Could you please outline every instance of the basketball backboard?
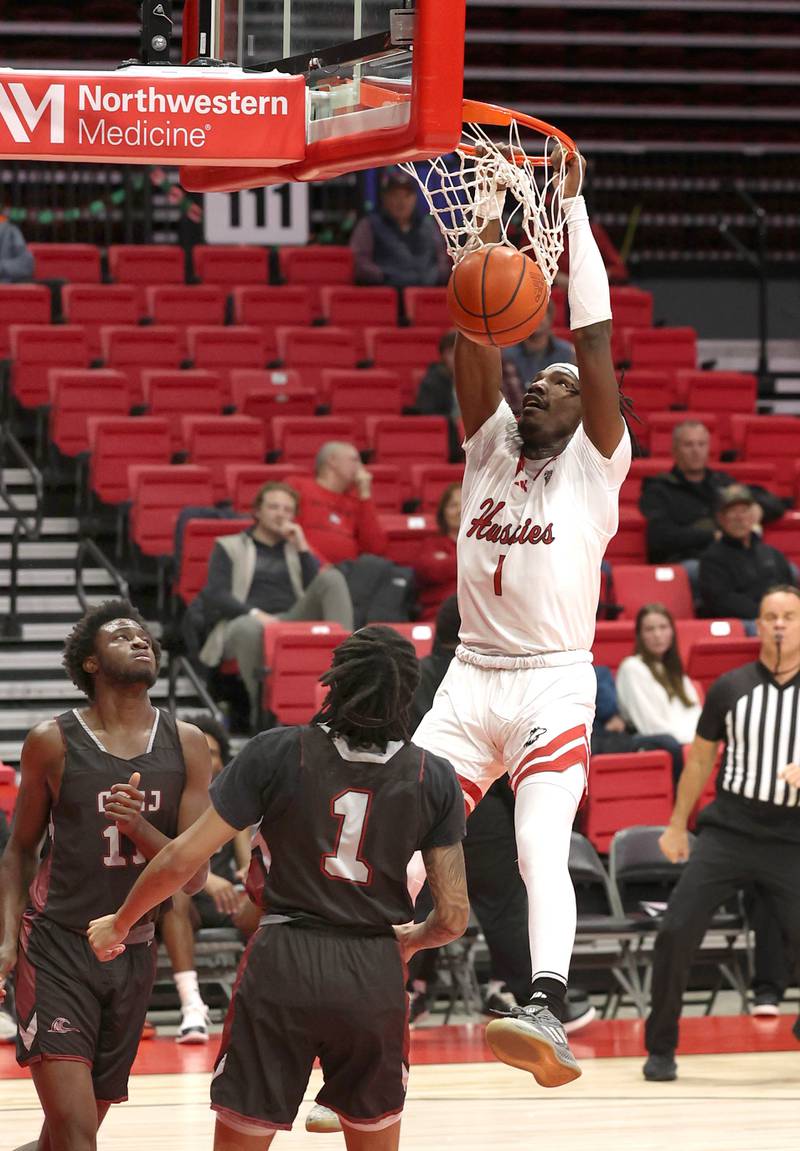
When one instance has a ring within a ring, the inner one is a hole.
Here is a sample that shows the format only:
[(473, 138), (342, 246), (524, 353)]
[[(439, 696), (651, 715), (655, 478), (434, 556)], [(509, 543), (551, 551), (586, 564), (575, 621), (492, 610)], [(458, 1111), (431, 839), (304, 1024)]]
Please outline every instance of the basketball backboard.
[(306, 0), (187, 0), (184, 16), (183, 62), (226, 60), (254, 75), (275, 72), (303, 77), (306, 85), (306, 157), (298, 163), (259, 170), (249, 165), (240, 169), (194, 168), (182, 172), (182, 183), (192, 190), (229, 190), (292, 180), (326, 179), (349, 171), (410, 160), (420, 160), (452, 150), (461, 135), (465, 0)]

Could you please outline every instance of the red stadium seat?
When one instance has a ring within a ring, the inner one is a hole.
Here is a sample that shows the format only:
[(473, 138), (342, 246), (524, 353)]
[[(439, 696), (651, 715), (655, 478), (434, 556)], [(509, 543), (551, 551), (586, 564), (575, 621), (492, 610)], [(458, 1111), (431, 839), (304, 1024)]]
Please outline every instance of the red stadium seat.
[(620, 509), (618, 531), (609, 543), (605, 553), (605, 558), (615, 564), (626, 563), (646, 563), (647, 558), (646, 539), (646, 520), (636, 508), (625, 507)]
[(150, 415), (166, 417), (170, 423), (173, 451), (177, 453), (183, 449), (182, 417), (187, 414), (222, 416), (225, 392), (221, 378), (218, 374), (201, 370), (167, 371), (149, 369), (142, 372), (144, 399)]
[(653, 293), (635, 287), (625, 286), (612, 286), (610, 290), (611, 306), (613, 324), (616, 329), (622, 329), (651, 328), (653, 323)]
[(635, 642), (635, 625), (633, 620), (597, 621), (592, 651), (595, 665), (608, 667), (615, 673), (621, 661), (634, 653)]
[(755, 638), (726, 638), (722, 637), (693, 643), (685, 660), (685, 671), (688, 676), (699, 683), (705, 692), (720, 675), (757, 659), (760, 648), (760, 641)]
[(46, 243), (30, 243), (29, 248), (34, 258), (34, 278), (39, 281), (61, 280), (73, 283), (96, 284), (101, 283), (101, 265), (99, 248), (92, 244)]
[[(346, 369), (337, 368), (322, 371), (320, 379), (320, 399), (323, 404), (330, 405), (334, 391), (341, 386), (350, 392), (353, 387), (360, 386), (365, 397), (386, 389), (393, 393), (400, 390), (401, 382), (399, 375), (387, 369)], [(358, 410), (362, 410), (364, 405), (360, 405)]]
[(301, 474), (298, 468), (291, 464), (226, 464), (225, 474), (228, 496), (236, 512), (249, 512), (252, 508), (255, 496), (261, 487), (268, 482), (291, 483), (292, 477)]
[(622, 607), (621, 618), (629, 619), (634, 617), (641, 606), (650, 603), (661, 603), (670, 610), (674, 618), (691, 618), (695, 615), (689, 581), (685, 569), (679, 565), (620, 565), (613, 568), (613, 582), (616, 601)]
[(218, 284), (232, 288), (247, 284), (266, 284), (268, 279), (268, 254), (265, 248), (241, 246), (209, 245), (196, 245), (193, 250), (193, 265), (195, 275), (202, 284)]
[(101, 326), (115, 324), (137, 325), (143, 313), (138, 289), (134, 286), (118, 284), (91, 285), (87, 284), (65, 284), (61, 291), (63, 313), (67, 322), (83, 326), (88, 335), (91, 355), (95, 358), (101, 356)]
[(90, 357), (88, 337), (82, 326), (28, 325), (11, 325), (9, 333), (12, 361), (10, 378), (13, 393), (22, 407), (31, 408), (47, 405), (50, 401), (48, 374), (53, 366), (89, 369)]
[(419, 511), (426, 515), (435, 515), (443, 493), (451, 484), (459, 484), (463, 481), (464, 466), (460, 464), (412, 464), (410, 469), (413, 494), (419, 501)]
[(224, 325), (226, 312), (226, 297), (224, 289), (217, 285), (178, 285), (164, 284), (146, 288), (145, 295), (146, 300), (145, 311), (155, 324), (174, 325), (181, 334), (183, 354), (188, 355), (187, 328), (193, 325)]
[(416, 395), (414, 371), (440, 360), (438, 345), (442, 333), (441, 329), (428, 327), (404, 328), (375, 328), (365, 329), (367, 353), (374, 367), (396, 371), (401, 377), (403, 404), (412, 404)]
[(394, 463), (405, 466), (412, 460), (417, 463), (445, 463), (448, 458), (448, 430), (446, 417), (437, 416), (408, 416), (398, 417), (370, 416), (366, 418), (367, 440), (375, 461), (379, 463)]
[(237, 409), (243, 414), (258, 419), (263, 423), (268, 433), (268, 451), (271, 446), (271, 432), (273, 419), (277, 417), (296, 418), (309, 418), (313, 416), (318, 405), (316, 393), (310, 389), (284, 390), (275, 389), (271, 392), (251, 393)]
[(73, 457), (89, 451), (88, 421), (91, 417), (106, 416), (128, 417), (131, 407), (128, 380), (123, 374), (110, 370), (76, 370), (53, 368), (49, 373), (51, 404), (49, 416), (49, 434), (52, 441), (63, 455)]
[(277, 331), (278, 353), (285, 366), (301, 373), (305, 385), (312, 388), (321, 395), (321, 377), (324, 370), (334, 368), (355, 368), (357, 359), (356, 340), (354, 333), (342, 328), (329, 327), (315, 328), (291, 327), (279, 327)]
[(796, 416), (762, 415), (733, 415), (731, 420), (735, 445), (744, 459), (748, 461), (764, 460), (769, 461), (781, 460), (794, 461), (800, 454), (800, 419)]
[(263, 463), (266, 452), (266, 441), (264, 425), (259, 421), (246, 416), (232, 415), (222, 417), (185, 415), (182, 420), (183, 438), (189, 461), (210, 468), (212, 476), (215, 502), (225, 500), (227, 493), (225, 467), (232, 459), (242, 462)]
[(253, 522), (251, 518), (229, 519), (189, 519), (184, 526), (180, 550), (180, 568), (174, 592), (184, 605), (188, 605), (204, 587), (207, 581), (209, 559), (216, 540), (222, 536), (234, 534), (249, 529)]
[(649, 449), (652, 456), (665, 456), (671, 453), (674, 428), (688, 419), (700, 421), (710, 432), (710, 455), (712, 459), (717, 459), (721, 450), (727, 446), (721, 440), (718, 428), (718, 413), (702, 412), (663, 412), (649, 413), (646, 420), (649, 438)]
[(696, 367), (696, 333), (693, 328), (685, 327), (664, 328), (655, 329), (633, 328), (626, 330), (626, 352), (632, 368), (676, 369)]
[(434, 625), (430, 623), (414, 623), (390, 622), (383, 625), (392, 628), (413, 644), (418, 659), (426, 658), (432, 651), (434, 639)]
[(373, 503), (379, 513), (397, 514), (401, 511), (403, 503), (409, 497), (410, 487), (404, 482), (409, 472), (406, 468), (401, 469), (397, 465), (383, 464), (370, 464), (368, 470), (372, 477), (372, 486), (371, 490)]
[(620, 508), (627, 507), (638, 507), (642, 486), (645, 478), (653, 476), (670, 471), (674, 463), (673, 459), (669, 456), (660, 456), (643, 459), (634, 459), (620, 491)]
[(281, 417), (273, 418), (272, 426), (273, 448), (279, 454), (282, 461), (296, 466), (298, 470), (312, 470), (318, 452), (324, 443), (331, 441), (354, 442), (354, 427), (351, 420), (332, 416), (315, 416), (303, 418)]
[(0, 765), (0, 811), (4, 812), (10, 822), (11, 817), (14, 811), (18, 794), (18, 789), (16, 783), (16, 776), (13, 769), (4, 765)]
[(132, 403), (140, 406), (144, 401), (142, 371), (157, 367), (163, 369), (179, 369), (182, 358), (181, 342), (178, 329), (172, 326), (150, 326), (145, 329), (132, 326), (106, 326), (101, 329), (101, 339), (105, 366), (124, 372), (130, 381)]
[(671, 818), (673, 789), (671, 756), (666, 751), (649, 751), (630, 754), (593, 756), (591, 761), (589, 794), (585, 810), (584, 832), (599, 853), (607, 853), (615, 833), (624, 828), (637, 825), (665, 826)]
[(183, 249), (177, 245), (159, 244), (122, 244), (108, 246), (108, 260), (111, 279), (117, 283), (143, 285), (182, 285), (185, 281), (185, 255)]
[(453, 321), (447, 306), (447, 287), (408, 287), (403, 290), (403, 302), (405, 317), (412, 326), (431, 326), (447, 330), (453, 327)]
[(753, 462), (737, 460), (723, 464), (723, 470), (731, 476), (736, 482), (748, 485), (759, 485), (777, 492), (777, 476), (780, 470), (777, 462), (757, 461)]
[(312, 294), (312, 306), (315, 317), (321, 315), (321, 300), (320, 291), (323, 286), (338, 284), (353, 284), (353, 253), (348, 246), (316, 245), (308, 245), (303, 247), (286, 246), (279, 249), (279, 267), (281, 279), (286, 283), (292, 285), (308, 285)]
[[(675, 383), (675, 376), (674, 372), (652, 369), (631, 369), (625, 372), (621, 382), (621, 386), (626, 395), (630, 397), (638, 414), (645, 412), (663, 412), (677, 403), (677, 389)], [(637, 436), (639, 430), (636, 426)]]
[(356, 445), (361, 452), (367, 448), (367, 435), (366, 422), (368, 417), (378, 415), (397, 417), (401, 416), (402, 404), (399, 378), (393, 373), (374, 369), (348, 372), (336, 371), (325, 372), (325, 387), (330, 389), (328, 403), (332, 415), (350, 419), (353, 424)]
[(779, 519), (764, 526), (763, 535), (765, 542), (781, 551), (792, 563), (800, 564), (800, 512), (794, 511), (788, 511)]
[(420, 550), (427, 542), (438, 534), (438, 528), (433, 517), (421, 515), (393, 515), (381, 514), (378, 518), (387, 538), (386, 554), (395, 564), (412, 566), (419, 557)]
[(340, 284), (323, 286), (320, 290), (322, 314), (328, 324), (349, 329), (358, 334), (358, 353), (362, 358), (366, 353), (364, 331), (368, 326), (383, 325), (396, 328), (397, 322), (398, 300), (396, 291), (389, 287), (364, 287)]
[(195, 368), (207, 369), (219, 373), (225, 383), (225, 402), (231, 403), (230, 372), (235, 369), (263, 369), (267, 361), (274, 356), (275, 346), (272, 342), (272, 333), (254, 327), (190, 326), (186, 332), (190, 360)]
[(272, 711), (280, 723), (287, 725), (308, 723), (316, 711), (316, 690), (319, 678), (329, 668), (333, 651), (348, 634), (336, 623), (309, 622), (305, 623), (280, 623), (265, 629), (265, 664), (268, 674), (265, 684), (264, 707)]
[(744, 638), (745, 634), (743, 621), (737, 619), (677, 619), (676, 628), (678, 647), (685, 666), (691, 648), (695, 643), (710, 642), (717, 639)]
[(725, 415), (735, 412), (754, 414), (757, 395), (757, 378), (753, 374), (728, 371), (681, 370), (675, 373), (679, 402), (691, 411), (697, 410), (712, 411)]
[(45, 286), (34, 284), (0, 284), (0, 360), (9, 358), (11, 352), (10, 337), (10, 325), (29, 324), (50, 324), (52, 302), (50, 290)]
[(307, 285), (255, 286), (235, 287), (232, 294), (234, 320), (236, 324), (270, 329), (283, 325), (310, 325), (313, 318), (313, 304), (311, 288)]
[(236, 410), (241, 409), (249, 395), (270, 394), (297, 391), (305, 392), (309, 390), (304, 384), (301, 375), (296, 371), (285, 369), (249, 369), (233, 368), (230, 373), (231, 399)]
[(189, 465), (153, 466), (134, 464), (127, 468), (132, 500), (130, 516), (130, 535), (143, 554), (151, 556), (173, 556), (175, 552), (175, 530), (178, 517), (184, 507), (213, 506), (213, 491), (211, 473), (207, 468)]
[(89, 486), (98, 498), (111, 505), (129, 501), (131, 497), (128, 473), (129, 465), (169, 465), (172, 453), (168, 420), (156, 417), (123, 417), (91, 417), (87, 422), (90, 446)]

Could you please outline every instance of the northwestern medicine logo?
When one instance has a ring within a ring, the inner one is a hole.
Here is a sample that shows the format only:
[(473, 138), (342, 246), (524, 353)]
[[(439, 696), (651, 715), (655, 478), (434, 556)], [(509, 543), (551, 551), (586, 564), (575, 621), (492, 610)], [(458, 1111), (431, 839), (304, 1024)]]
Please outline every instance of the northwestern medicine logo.
[[(223, 91), (164, 91), (152, 84), (122, 91), (95, 83), (70, 84), (70, 132), (77, 130), (77, 144), (117, 147), (135, 146), (203, 148), (207, 141), (214, 117), (288, 117), (290, 112), (288, 95), (263, 91), (241, 91), (234, 89)], [(31, 144), (39, 126), (49, 125), (49, 144), (64, 145), (67, 95), (65, 83), (51, 83), (41, 96), (31, 97), (25, 82), (0, 80), (0, 117), (13, 141), (18, 144)], [(202, 123), (173, 123), (169, 116), (204, 118)]]

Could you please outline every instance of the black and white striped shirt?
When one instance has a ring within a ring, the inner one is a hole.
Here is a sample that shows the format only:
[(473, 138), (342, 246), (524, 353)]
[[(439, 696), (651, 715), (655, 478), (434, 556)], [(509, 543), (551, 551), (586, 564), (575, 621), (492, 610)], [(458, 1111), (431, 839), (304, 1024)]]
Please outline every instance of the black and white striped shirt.
[(768, 669), (760, 662), (754, 662), (722, 675), (710, 688), (697, 728), (697, 734), (708, 741), (724, 741), (724, 750), (717, 782), (717, 800), (703, 813), (702, 822), (721, 823), (761, 836), (800, 839), (800, 789), (788, 785), (777, 775), (787, 764), (800, 761), (800, 673), (783, 685), (778, 684)]

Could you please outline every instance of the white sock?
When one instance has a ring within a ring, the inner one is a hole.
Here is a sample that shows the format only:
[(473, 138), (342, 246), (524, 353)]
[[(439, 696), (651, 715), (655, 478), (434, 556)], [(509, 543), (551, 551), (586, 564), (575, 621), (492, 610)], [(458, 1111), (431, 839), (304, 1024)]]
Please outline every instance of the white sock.
[(199, 990), (198, 977), (195, 969), (174, 973), (174, 980), (179, 994), (182, 1011), (192, 1008), (202, 1008), (204, 1005)]

